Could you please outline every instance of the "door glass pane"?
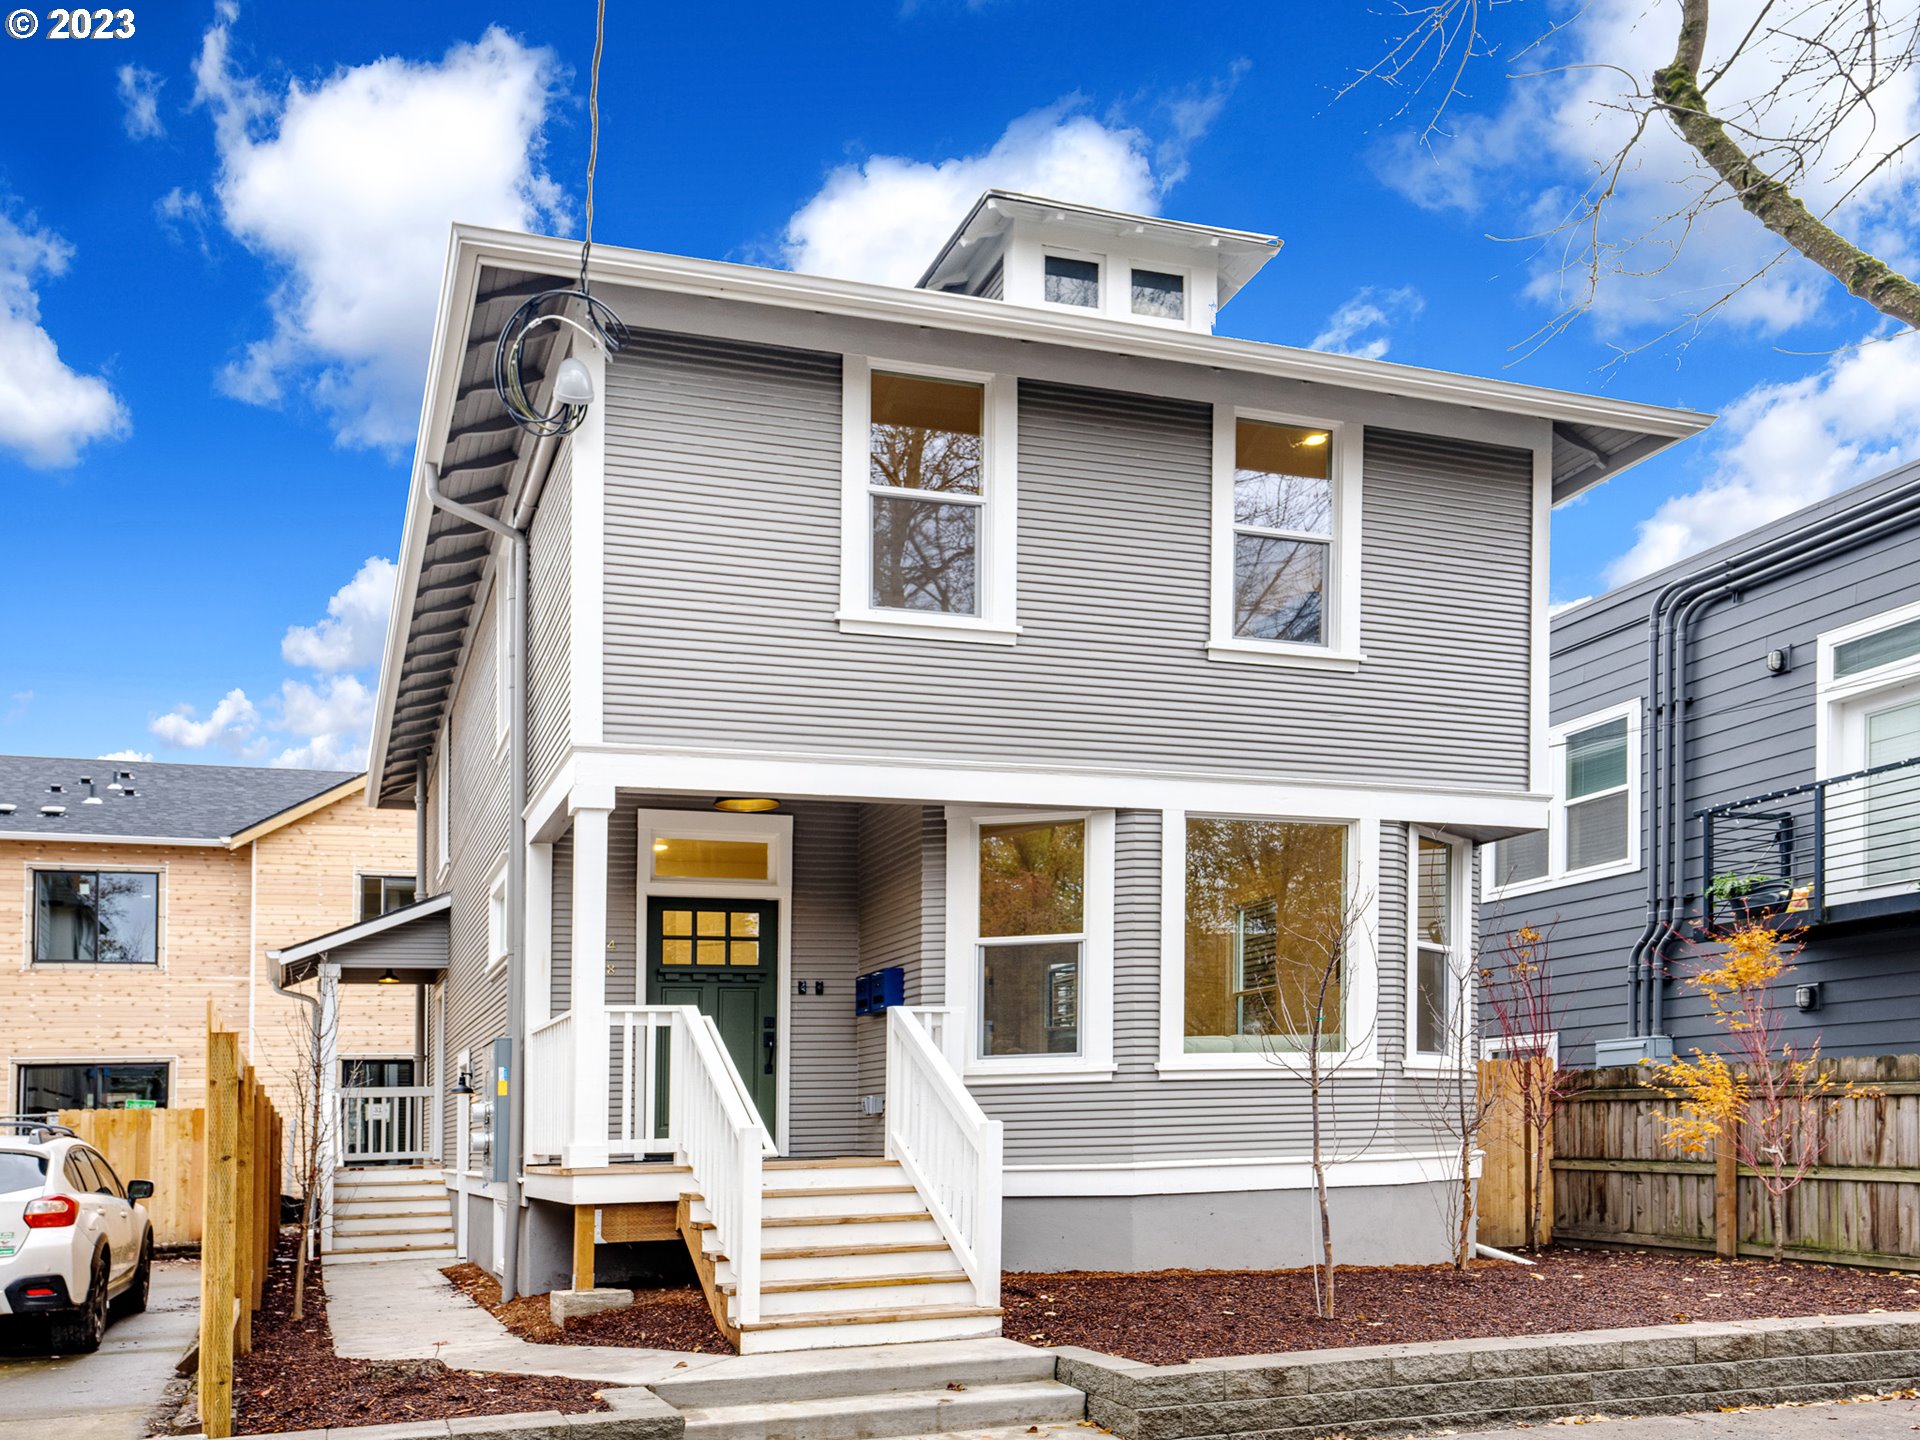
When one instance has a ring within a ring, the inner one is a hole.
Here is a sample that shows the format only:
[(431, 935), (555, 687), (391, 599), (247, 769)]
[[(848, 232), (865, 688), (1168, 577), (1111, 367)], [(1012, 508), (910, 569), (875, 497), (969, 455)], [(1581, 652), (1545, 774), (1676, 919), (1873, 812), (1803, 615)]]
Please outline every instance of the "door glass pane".
[(1099, 306), (1099, 266), (1097, 262), (1048, 255), (1044, 260), (1044, 297), (1048, 302), (1093, 308)]
[(1081, 942), (1069, 941), (1032, 944), (998, 944), (981, 946), (982, 1006), (981, 1052), (986, 1056), (1069, 1054), (1078, 1053), (1078, 985)]
[(1548, 871), (1548, 847), (1546, 830), (1537, 830), (1498, 841), (1493, 850), (1493, 883), (1497, 885), (1513, 884), (1544, 878)]
[[(1920, 874), (1920, 767), (1869, 777), (1866, 782), (1865, 852), (1867, 885), (1878, 886), (1902, 883)], [(1879, 710), (1866, 716), (1867, 765), (1872, 767), (1920, 757), (1920, 701)], [(1830, 802), (1829, 826), (1845, 829), (1844, 808), (1837, 799)]]
[(969, 615), (977, 613), (977, 557), (979, 506), (925, 501), (890, 495), (872, 496), (872, 577), (870, 601), (874, 607)]
[(692, 941), (688, 939), (667, 939), (663, 941), (662, 964), (670, 966), (683, 966), (692, 964)]
[(1566, 810), (1567, 834), (1567, 867), (1571, 871), (1621, 860), (1628, 854), (1628, 793), (1621, 791), (1612, 795), (1567, 806)]
[(1324, 642), (1324, 599), (1328, 546), (1318, 542), (1285, 540), (1241, 533), (1235, 536), (1234, 623), (1236, 636), (1310, 644)]
[(1627, 750), (1628, 722), (1625, 716), (1572, 734), (1567, 739), (1567, 796), (1574, 798), (1625, 785), (1627, 781)]
[(1184, 278), (1181, 274), (1134, 269), (1132, 273), (1132, 309), (1134, 314), (1176, 320), (1185, 318)]
[(758, 966), (760, 959), (760, 949), (759, 942), (755, 940), (732, 940), (729, 946), (730, 965), (737, 967), (747, 967)]
[(1266, 1048), (1293, 1049), (1317, 1025), (1321, 1033), (1339, 1043), (1344, 983), (1346, 827), (1303, 822), (1190, 817), (1187, 824), (1184, 1048), (1191, 1053), (1259, 1051)]
[(735, 936), (744, 936), (751, 937), (760, 935), (760, 918), (757, 912), (732, 912), (731, 917), (731, 933)]
[(653, 872), (656, 878), (763, 881), (770, 879), (770, 844), (765, 841), (740, 841), (704, 838), (660, 837), (653, 842)]
[(1324, 536), (1332, 535), (1333, 505), (1329, 432), (1242, 419), (1236, 422), (1235, 524)]
[(661, 915), (662, 935), (667, 936), (688, 936), (692, 935), (693, 916), (690, 910), (664, 910)]
[(695, 941), (697, 964), (701, 966), (721, 966), (727, 963), (726, 942), (722, 940), (702, 940)]
[(724, 936), (727, 932), (727, 917), (724, 912), (710, 911), (700, 911), (697, 917), (697, 934), (703, 936)]
[(977, 495), (983, 490), (982, 448), (984, 387), (977, 383), (875, 372), (871, 379), (870, 484), (881, 487)]
[(983, 825), (980, 832), (980, 904), (979, 933), (982, 937), (1079, 934), (1084, 928), (1085, 820)]
[(1920, 620), (1913, 620), (1836, 646), (1834, 650), (1834, 675), (1836, 679), (1848, 677), (1920, 653)]

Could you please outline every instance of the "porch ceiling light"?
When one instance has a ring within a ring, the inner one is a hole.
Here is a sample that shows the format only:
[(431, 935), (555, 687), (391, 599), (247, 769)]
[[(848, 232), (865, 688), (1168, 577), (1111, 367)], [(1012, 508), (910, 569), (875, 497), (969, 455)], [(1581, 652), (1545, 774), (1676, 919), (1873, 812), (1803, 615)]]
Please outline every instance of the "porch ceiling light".
[(723, 797), (714, 801), (714, 808), (721, 811), (736, 813), (763, 813), (779, 809), (781, 804), (779, 800), (766, 797)]
[(595, 397), (591, 373), (586, 365), (577, 357), (570, 356), (561, 362), (557, 370), (553, 395), (555, 400), (566, 406), (583, 407), (590, 405)]
[(387, 968), (377, 982), (384, 985), (400, 983), (398, 979), (391, 968)]

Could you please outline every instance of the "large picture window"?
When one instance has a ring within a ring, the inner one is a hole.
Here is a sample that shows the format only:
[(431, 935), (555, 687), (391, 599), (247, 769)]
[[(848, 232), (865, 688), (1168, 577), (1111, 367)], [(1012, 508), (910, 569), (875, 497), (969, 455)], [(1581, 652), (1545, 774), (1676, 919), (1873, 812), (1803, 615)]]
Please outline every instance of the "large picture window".
[(1348, 983), (1348, 826), (1336, 823), (1188, 816), (1185, 822), (1185, 928), (1183, 1049), (1187, 1054), (1297, 1052), (1316, 1031), (1328, 1047), (1343, 1046)]
[(40, 870), (34, 872), (33, 958), (38, 963), (158, 964), (159, 954), (159, 875), (153, 872)]
[(165, 1062), (73, 1062), (69, 1063), (27, 1063), (17, 1066), (19, 1111), (24, 1115), (38, 1116), (70, 1109), (164, 1108), (168, 1105), (169, 1065)]
[(1078, 1054), (1080, 1047), (1080, 974), (1086, 943), (1086, 823), (1084, 819), (982, 825), (979, 830), (979, 899), (980, 1051), (983, 1056)]

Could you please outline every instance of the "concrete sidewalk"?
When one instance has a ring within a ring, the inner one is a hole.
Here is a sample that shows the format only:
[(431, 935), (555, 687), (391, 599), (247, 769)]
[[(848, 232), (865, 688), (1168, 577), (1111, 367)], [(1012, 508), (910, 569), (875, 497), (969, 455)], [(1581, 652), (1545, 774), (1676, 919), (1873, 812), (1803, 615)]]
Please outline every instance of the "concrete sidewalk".
[(0, 1440), (139, 1440), (149, 1434), (147, 1422), (162, 1400), (177, 1362), (197, 1337), (200, 1270), (195, 1262), (163, 1261), (156, 1264), (149, 1307), (145, 1314), (113, 1321), (98, 1353), (59, 1357), (22, 1354), (0, 1356)]
[[(1911, 1440), (1920, 1428), (1920, 1400), (1896, 1399), (1844, 1404), (1824, 1404), (1720, 1413), (1584, 1422), (1578, 1426), (1579, 1440), (1896, 1440)], [(1453, 1440), (1516, 1440), (1558, 1431), (1561, 1426), (1534, 1426), (1508, 1430), (1459, 1433)]]

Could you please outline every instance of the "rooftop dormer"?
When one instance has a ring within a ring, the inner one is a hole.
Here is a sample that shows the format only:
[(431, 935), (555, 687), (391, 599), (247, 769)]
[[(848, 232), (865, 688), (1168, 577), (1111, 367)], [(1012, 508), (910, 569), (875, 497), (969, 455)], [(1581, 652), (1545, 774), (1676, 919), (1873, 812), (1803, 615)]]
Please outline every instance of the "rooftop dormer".
[(1211, 333), (1216, 314), (1280, 247), (1274, 236), (1147, 217), (991, 189), (980, 198), (919, 281), (918, 288), (978, 296), (1046, 309)]

